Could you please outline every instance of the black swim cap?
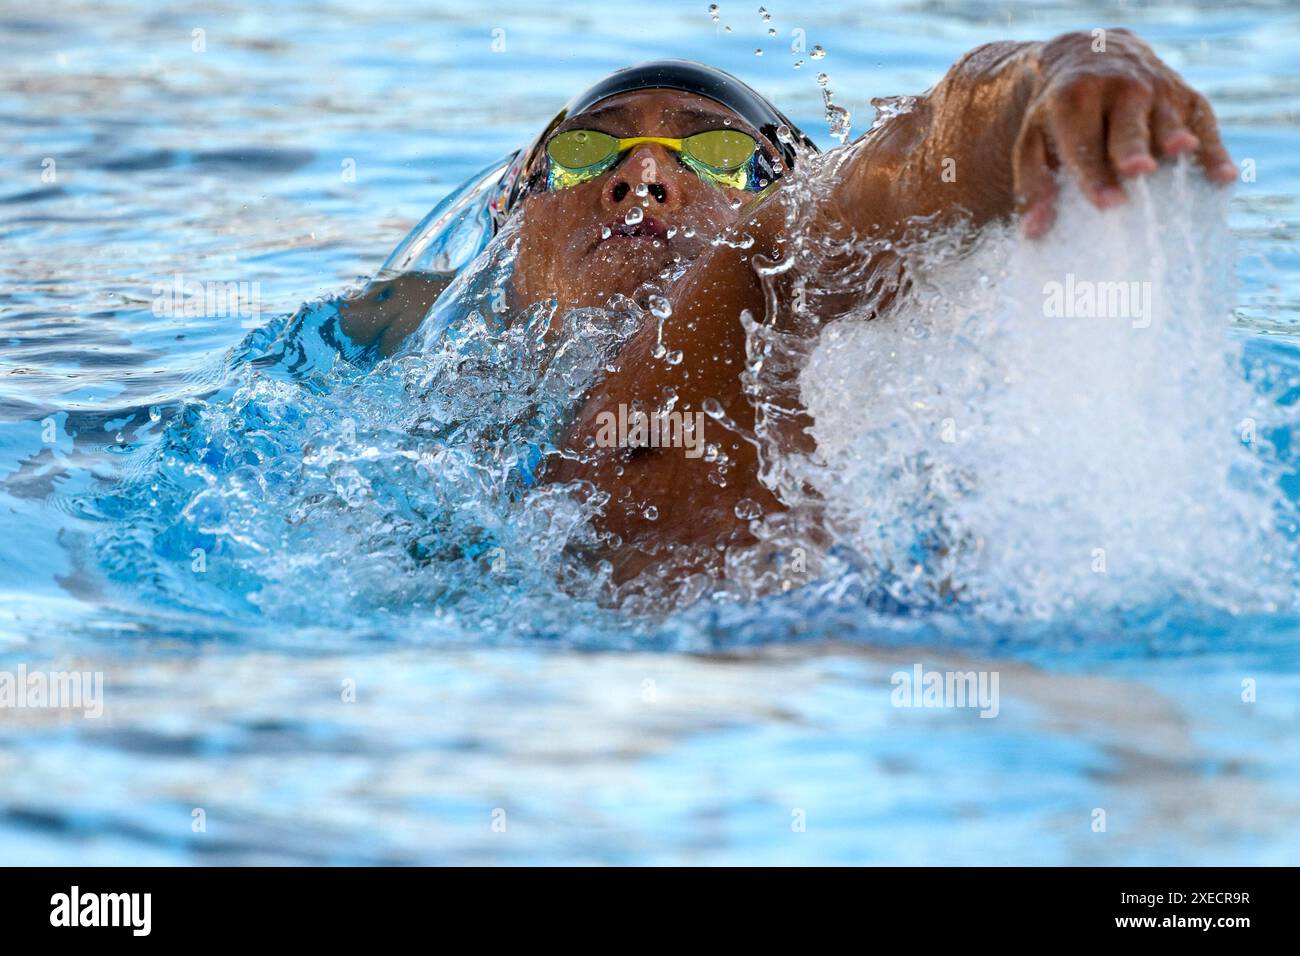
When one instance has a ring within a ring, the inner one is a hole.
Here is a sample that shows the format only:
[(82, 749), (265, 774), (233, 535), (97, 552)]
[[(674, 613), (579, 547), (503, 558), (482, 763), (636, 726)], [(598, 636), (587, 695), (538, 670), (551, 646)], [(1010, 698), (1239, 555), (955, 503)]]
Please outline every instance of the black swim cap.
[[(508, 204), (512, 206), (527, 186), (527, 176), (552, 130), (569, 117), (579, 114), (604, 99), (622, 93), (646, 89), (668, 89), (697, 94), (723, 105), (747, 121), (767, 139), (781, 157), (785, 168), (793, 168), (797, 157), (796, 148), (817, 152), (815, 144), (766, 98), (739, 79), (724, 71), (698, 62), (682, 59), (663, 59), (643, 63), (616, 71), (570, 100), (520, 158), (521, 176), (515, 181), (516, 189)], [(789, 130), (788, 142), (778, 137), (778, 129), (784, 126)]]
[(777, 136), (777, 128), (787, 126), (793, 141), (798, 140), (803, 147), (816, 151), (815, 145), (783, 114), (770, 101), (739, 79), (721, 70), (698, 62), (681, 59), (665, 59), (643, 63), (616, 71), (570, 101), (562, 112), (559, 120), (580, 113), (602, 100), (614, 95), (635, 90), (661, 88), (698, 94), (727, 107), (750, 123), (766, 137), (782, 155), (787, 166), (792, 167), (797, 156), (790, 144), (781, 142)]

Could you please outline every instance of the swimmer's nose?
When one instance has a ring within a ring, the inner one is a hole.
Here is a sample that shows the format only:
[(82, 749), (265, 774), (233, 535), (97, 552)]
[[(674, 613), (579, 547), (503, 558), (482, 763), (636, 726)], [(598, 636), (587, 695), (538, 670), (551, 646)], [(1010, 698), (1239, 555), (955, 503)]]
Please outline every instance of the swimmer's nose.
[[(605, 192), (605, 199), (618, 209), (649, 202), (649, 208), (660, 207), (675, 209), (680, 204), (681, 190), (677, 179), (684, 171), (671, 152), (656, 144), (639, 147), (619, 165)], [(645, 190), (637, 191), (640, 185), (645, 185)]]

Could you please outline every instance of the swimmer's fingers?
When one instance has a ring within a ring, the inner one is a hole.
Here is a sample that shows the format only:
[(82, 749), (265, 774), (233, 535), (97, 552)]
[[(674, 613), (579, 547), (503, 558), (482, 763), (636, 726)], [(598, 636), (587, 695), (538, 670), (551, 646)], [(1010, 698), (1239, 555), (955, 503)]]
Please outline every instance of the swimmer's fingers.
[(1107, 146), (1109, 159), (1119, 177), (1128, 177), (1155, 172), (1158, 162), (1152, 152), (1150, 123), (1149, 119), (1153, 103), (1153, 95), (1150, 87), (1142, 83), (1126, 83), (1114, 95), (1107, 114)]
[(1188, 128), (1184, 122), (1181, 113), (1167, 96), (1158, 99), (1153, 108), (1151, 121), (1154, 144), (1162, 157), (1172, 158), (1184, 153), (1188, 153), (1198, 148), (1199, 140)]
[(1236, 180), (1238, 171), (1221, 139), (1212, 107), (1203, 95), (1189, 90), (1192, 98), (1189, 115), (1189, 124), (1199, 143), (1196, 153), (1197, 158), (1205, 170), (1207, 177), (1222, 185)]
[(1124, 195), (1107, 149), (1105, 116), (1108, 99), (1104, 81), (1096, 76), (1084, 75), (1065, 85), (1051, 100), (1049, 134), (1062, 164), (1075, 175), (1084, 194), (1098, 208), (1105, 209), (1124, 201)]
[(1221, 139), (1211, 106), (1204, 96), (1178, 83), (1170, 95), (1162, 98), (1154, 105), (1151, 119), (1153, 140), (1162, 157), (1172, 158), (1185, 153), (1194, 153), (1209, 179), (1220, 184), (1231, 182), (1236, 178), (1237, 170)]
[(1014, 187), (1017, 209), (1021, 217), (1021, 227), (1025, 235), (1031, 238), (1041, 237), (1049, 230), (1054, 220), (1054, 207), (1056, 188), (1054, 159), (1049, 148), (1045, 131), (1040, 121), (1030, 120), (1022, 126), (1014, 151)]

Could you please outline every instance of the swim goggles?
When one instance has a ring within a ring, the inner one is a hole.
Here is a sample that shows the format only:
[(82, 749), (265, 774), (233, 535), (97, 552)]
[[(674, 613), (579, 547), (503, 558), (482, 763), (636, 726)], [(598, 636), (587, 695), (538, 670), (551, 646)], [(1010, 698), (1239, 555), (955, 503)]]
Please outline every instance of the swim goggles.
[(722, 129), (707, 130), (684, 138), (641, 136), (622, 138), (594, 130), (572, 129), (560, 132), (548, 140), (545, 149), (548, 162), (547, 187), (552, 190), (565, 189), (592, 180), (615, 166), (624, 154), (642, 144), (657, 144), (677, 153), (681, 162), (705, 181), (734, 189), (759, 191), (776, 179), (775, 174), (754, 137), (740, 130)]

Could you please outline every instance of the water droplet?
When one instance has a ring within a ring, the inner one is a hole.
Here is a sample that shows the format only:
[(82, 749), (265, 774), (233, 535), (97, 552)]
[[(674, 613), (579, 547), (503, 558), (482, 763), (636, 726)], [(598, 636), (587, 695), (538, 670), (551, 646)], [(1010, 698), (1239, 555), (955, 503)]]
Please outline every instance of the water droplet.
[(651, 295), (648, 300), (650, 308), (651, 314), (660, 319), (666, 319), (672, 315), (672, 309), (670, 301), (665, 297), (657, 295)]
[(628, 210), (624, 218), (625, 223), (629, 225), (634, 225), (642, 222), (644, 215), (642, 208), (634, 206)]
[(826, 115), (830, 134), (838, 139), (842, 143), (846, 142), (851, 128), (851, 114), (846, 108), (837, 105), (827, 104)]
[(158, 422), (161, 418), (161, 412), (159, 406), (151, 406), (149, 409), (149, 417), (151, 422)]
[(692, 238), (695, 236), (695, 232), (694, 228), (689, 226), (684, 229), (683, 234), (685, 238)]
[(601, 231), (601, 239), (608, 239), (612, 234), (611, 230), (608, 226), (604, 226)]
[(761, 6), (758, 11), (764, 23), (765, 22), (769, 22), (771, 19), (771, 15), (766, 8)]
[(769, 28), (768, 32), (767, 30), (769, 36), (775, 37), (776, 36), (776, 32), (775, 28)]
[(763, 51), (761, 47), (760, 48), (756, 48), (755, 53), (755, 55), (760, 57), (763, 55)]
[(822, 72), (818, 77), (818, 82), (823, 86), (823, 98), (825, 109), (825, 115), (830, 133), (842, 143), (847, 141), (851, 126), (851, 115), (849, 110), (832, 102), (832, 92), (827, 85), (829, 78)]
[(658, 511), (656, 507), (652, 505), (645, 507), (642, 513), (643, 517), (648, 520), (651, 521), (657, 520), (658, 515)]
[(713, 419), (721, 421), (725, 416), (725, 410), (719, 401), (714, 398), (710, 397), (703, 400), (701, 404), (702, 410)]
[(715, 21), (719, 18), (719, 4), (710, 4), (708, 8), (708, 12)]
[(798, 69), (802, 66), (804, 61), (801, 59), (794, 63), (794, 69)]
[(648, 193), (648, 187), (645, 181), (637, 184), (634, 190), (635, 194), (639, 197), (645, 197)]
[(666, 231), (666, 237), (670, 239), (675, 237), (678, 231), (676, 227), (668, 227)]
[(664, 355), (664, 360), (668, 365), (675, 366), (681, 363), (683, 359), (683, 354), (682, 350), (674, 350)]
[(762, 515), (762, 508), (758, 503), (751, 499), (746, 498), (739, 501), (734, 508), (734, 512), (737, 518), (744, 520), (750, 520), (758, 518)]
[(826, 52), (820, 44), (816, 44), (810, 52), (810, 58), (819, 60), (825, 57)]

